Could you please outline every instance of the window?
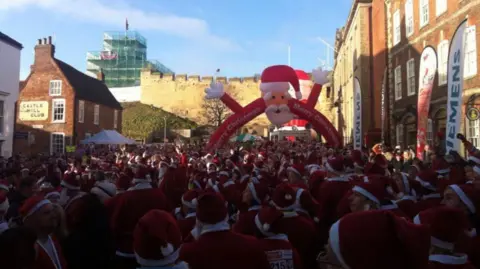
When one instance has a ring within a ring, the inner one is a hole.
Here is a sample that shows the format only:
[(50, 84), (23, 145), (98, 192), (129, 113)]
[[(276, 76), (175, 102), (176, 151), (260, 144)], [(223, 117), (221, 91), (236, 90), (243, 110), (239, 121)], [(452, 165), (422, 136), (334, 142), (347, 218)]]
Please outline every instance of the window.
[(420, 0), (420, 6), (419, 4), (420, 9), (420, 13), (419, 11), (420, 17), (420, 27), (422, 27), (428, 24), (429, 20), (429, 1), (427, 0)]
[(51, 133), (51, 144), (50, 142), (51, 149), (51, 153), (54, 154), (62, 154), (64, 153), (65, 145), (65, 137), (64, 133)]
[(83, 123), (84, 121), (84, 112), (85, 112), (84, 108), (84, 104), (85, 104), (83, 100), (81, 100), (79, 101), (78, 112), (78, 121), (79, 123)]
[(99, 105), (95, 105), (94, 108), (94, 123), (95, 125), (99, 125)]
[(116, 129), (118, 125), (118, 110), (114, 110), (114, 122), (113, 126), (114, 124), (114, 129)]
[(449, 42), (448, 40), (444, 40), (439, 44), (438, 49), (438, 59), (439, 63), (438, 68), (438, 85), (443, 85), (447, 83), (447, 75), (449, 46)]
[(476, 36), (476, 26), (474, 25), (472, 26), (467, 28), (465, 32), (465, 60), (464, 73), (464, 77), (471, 77), (476, 75), (477, 73), (477, 59)]
[(395, 100), (398, 100), (402, 98), (402, 84), (401, 69), (401, 65), (400, 65), (396, 67), (394, 72), (395, 92)]
[(414, 31), (414, 22), (413, 9), (413, 5), (412, 0), (407, 0), (405, 4), (405, 20), (406, 36), (408, 37), (412, 35)]
[(447, 11), (447, 0), (436, 0), (436, 16), (438, 16), (442, 14)]
[(415, 62), (414, 57), (407, 62), (407, 95), (409, 96), (414, 95), (416, 94), (415, 83)]
[(53, 99), (52, 102), (52, 122), (64, 123), (65, 121), (65, 110), (66, 112), (65, 105), (65, 99)]
[(480, 120), (472, 121), (465, 119), (467, 127), (467, 140), (471, 142), (475, 147), (478, 147), (480, 144)]
[[(5, 110), (4, 104), (5, 106), (4, 100), (0, 100), (0, 135), (5, 135), (4, 131), (5, 129), (4, 122), (5, 124), (4, 117), (4, 108)], [(1, 154), (1, 150), (0, 152)]]
[(426, 142), (432, 149), (433, 147), (433, 124), (432, 119), (428, 119), (427, 123), (426, 138)]
[(400, 17), (400, 13), (398, 9), (394, 14), (393, 19), (394, 34), (393, 41), (393, 45), (397, 45), (400, 41), (401, 40), (401, 36)]
[(50, 82), (49, 91), (49, 95), (52, 96), (60, 96), (62, 93), (62, 81), (60, 80), (51, 80)]
[(398, 124), (396, 127), (396, 139), (397, 145), (403, 146), (404, 134), (404, 128), (403, 124)]

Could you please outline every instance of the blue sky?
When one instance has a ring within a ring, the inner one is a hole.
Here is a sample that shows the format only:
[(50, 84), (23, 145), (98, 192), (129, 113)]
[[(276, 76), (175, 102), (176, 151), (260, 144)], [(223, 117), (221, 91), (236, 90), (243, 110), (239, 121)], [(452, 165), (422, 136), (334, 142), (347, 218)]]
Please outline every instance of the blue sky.
[(38, 38), (55, 35), (56, 57), (72, 65), (81, 71), (85, 71), (86, 63), (86, 52), (92, 50), (100, 50), (102, 46), (102, 33), (107, 30), (124, 30), (126, 17), (132, 30), (139, 30), (148, 40), (148, 58), (159, 60), (178, 74), (182, 73), (204, 75), (211, 75), (218, 67), (225, 76), (250, 76), (261, 71), (267, 66), (275, 64), (287, 64), (289, 44), (291, 48), (291, 63), (293, 67), (309, 71), (320, 64), (319, 58), (326, 59), (326, 47), (315, 38), (320, 37), (333, 44), (336, 29), (344, 24), (353, 0), (164, 0), (0, 0), (0, 30), (23, 44), (21, 67), (21, 78), (25, 78), (33, 61), (33, 48)]

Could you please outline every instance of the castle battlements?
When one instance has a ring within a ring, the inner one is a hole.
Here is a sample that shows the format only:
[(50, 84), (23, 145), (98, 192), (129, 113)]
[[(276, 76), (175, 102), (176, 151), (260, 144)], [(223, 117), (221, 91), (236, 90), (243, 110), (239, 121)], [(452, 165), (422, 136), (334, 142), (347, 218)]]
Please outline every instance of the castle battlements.
[[(213, 80), (213, 76), (210, 75), (206, 76), (193, 75), (181, 74), (165, 74), (157, 72), (153, 72), (148, 69), (144, 69), (141, 73), (141, 78), (156, 82), (173, 81), (185, 82), (186, 81), (200, 82), (209, 83)], [(253, 83), (257, 84), (260, 83), (260, 79), (257, 77), (251, 76), (253, 77), (234, 77), (230, 78), (226, 77), (217, 77), (216, 81), (226, 84), (231, 83)]]

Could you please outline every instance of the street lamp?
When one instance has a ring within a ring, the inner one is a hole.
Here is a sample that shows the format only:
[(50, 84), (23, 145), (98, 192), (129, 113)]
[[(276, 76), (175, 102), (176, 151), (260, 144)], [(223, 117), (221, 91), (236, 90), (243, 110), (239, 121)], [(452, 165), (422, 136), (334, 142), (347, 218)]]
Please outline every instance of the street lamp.
[(165, 116), (163, 117), (164, 121), (164, 145), (166, 142), (166, 132), (167, 120), (167, 116)]

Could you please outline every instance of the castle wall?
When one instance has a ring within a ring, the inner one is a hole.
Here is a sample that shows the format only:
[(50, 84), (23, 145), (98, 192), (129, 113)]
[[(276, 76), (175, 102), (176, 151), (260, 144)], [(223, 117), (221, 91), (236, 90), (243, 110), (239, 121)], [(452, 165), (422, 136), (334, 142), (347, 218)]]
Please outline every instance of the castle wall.
[[(202, 116), (202, 105), (205, 94), (204, 90), (209, 86), (213, 78), (209, 76), (202, 77), (198, 76), (177, 75), (154, 73), (148, 70), (144, 70), (141, 74), (141, 94), (140, 99), (141, 103), (152, 105), (176, 114), (180, 116), (189, 118), (200, 124), (208, 124)], [(236, 99), (243, 107), (261, 96), (259, 88), (260, 81), (254, 77), (234, 78), (217, 77), (217, 81), (223, 83), (225, 87), (225, 91), (234, 95)], [(251, 133), (254, 129), (260, 135), (267, 136), (270, 123), (263, 113), (245, 126)], [(324, 97), (326, 91), (322, 91), (317, 107), (321, 112), (328, 112), (331, 109), (323, 109), (331, 106), (320, 104), (331, 100)], [(333, 120), (330, 114), (325, 113), (328, 118)]]

